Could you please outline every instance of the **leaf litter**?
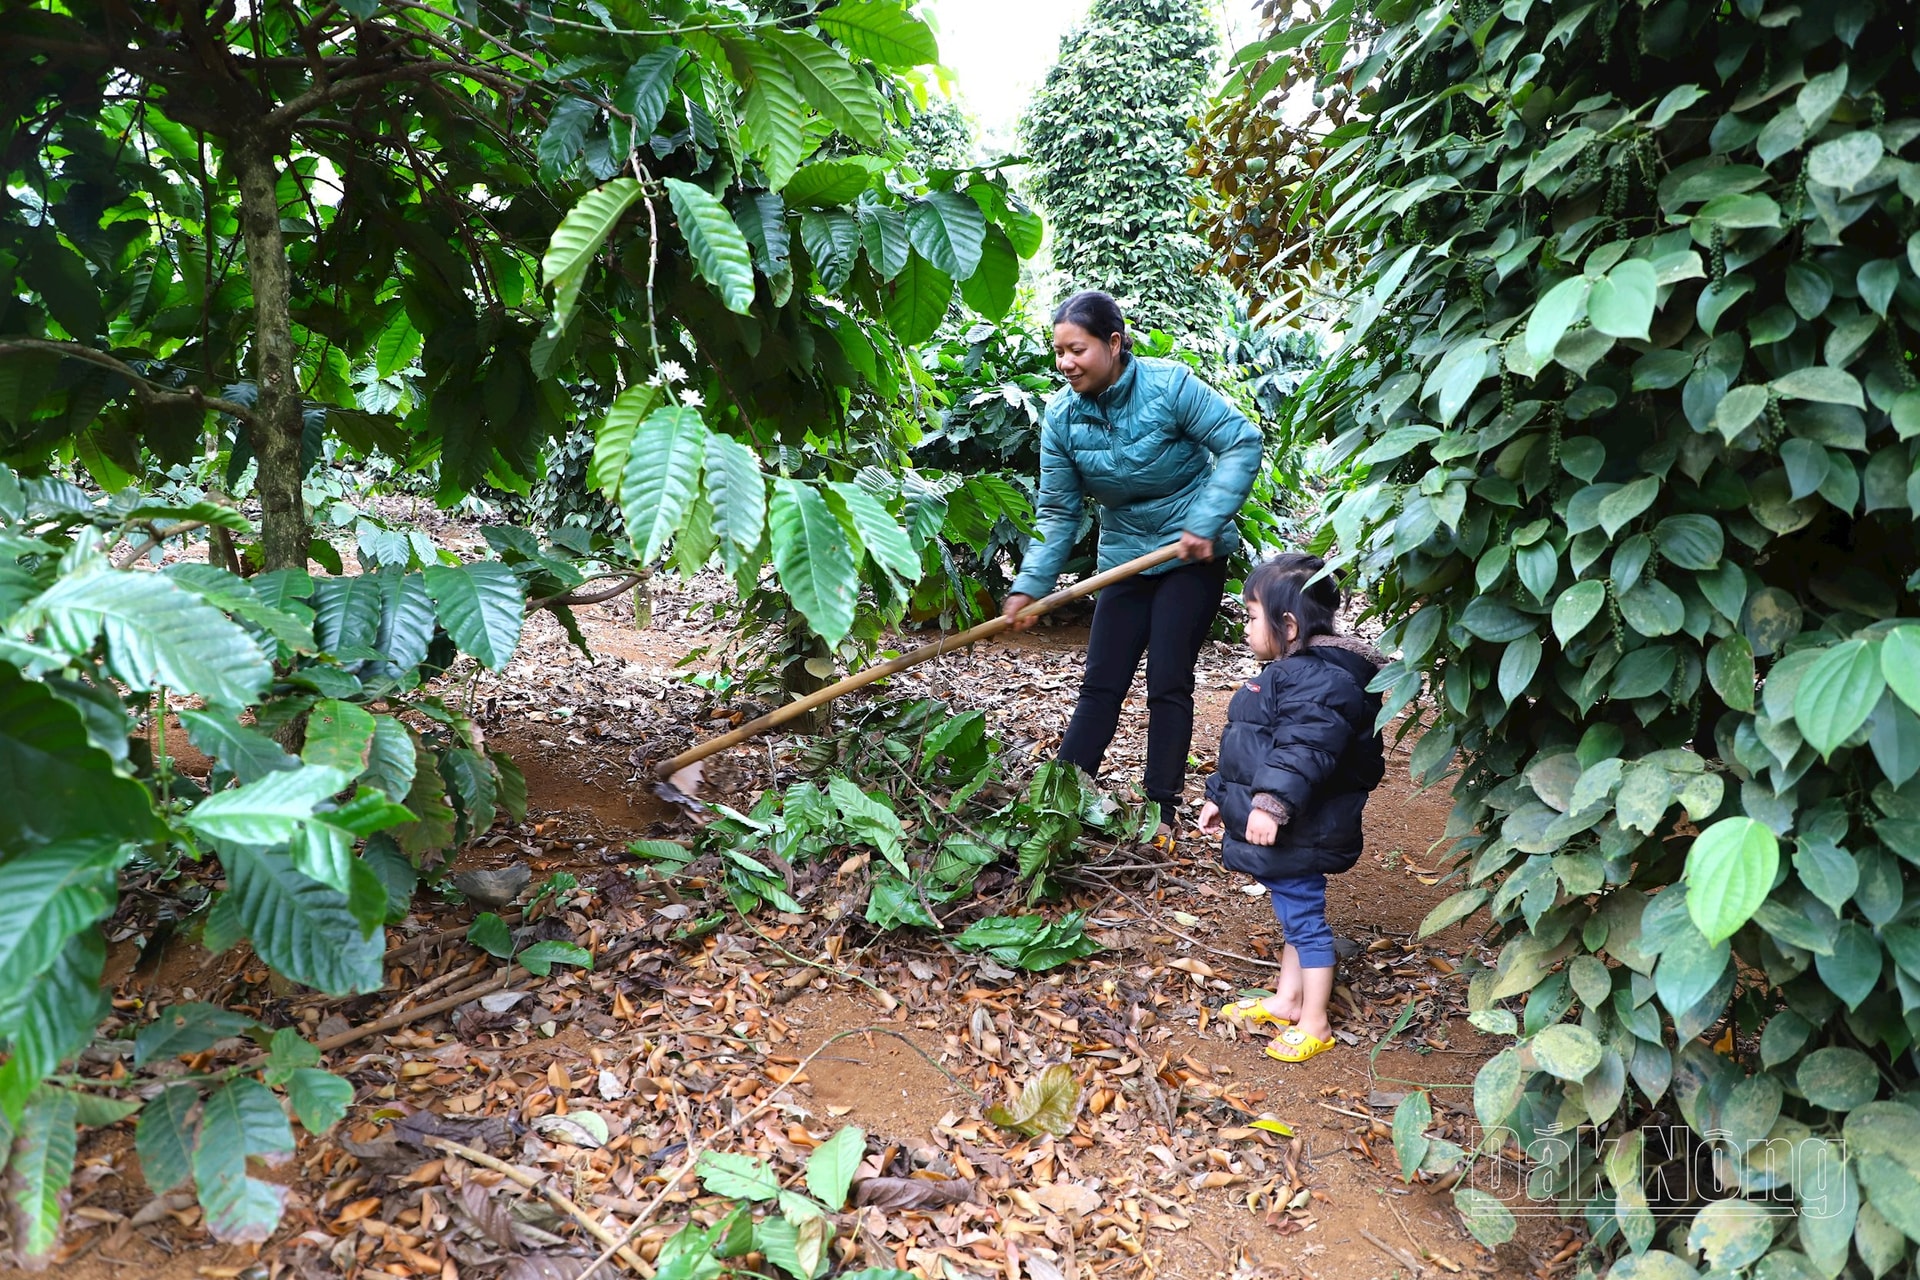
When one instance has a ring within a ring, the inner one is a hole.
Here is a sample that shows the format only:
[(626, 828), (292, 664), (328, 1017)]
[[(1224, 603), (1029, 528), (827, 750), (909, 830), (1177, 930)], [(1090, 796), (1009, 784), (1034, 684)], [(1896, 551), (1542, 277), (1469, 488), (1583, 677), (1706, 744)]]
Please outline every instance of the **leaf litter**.
[[(419, 902), (393, 938), (387, 992), (342, 1003), (274, 993), (242, 950), (169, 973), (122, 976), (120, 1008), (198, 993), (320, 1037), (369, 1023), (434, 982), (452, 1008), (332, 1052), (325, 1064), (356, 1086), (348, 1119), (325, 1135), (302, 1135), (282, 1231), (263, 1253), (263, 1274), (576, 1280), (603, 1249), (582, 1220), (631, 1243), (637, 1270), (668, 1271), (683, 1228), (712, 1233), (755, 1204), (739, 1266), (902, 1269), (929, 1276), (1128, 1276), (1316, 1271), (1345, 1256), (1377, 1267), (1383, 1256), (1340, 1225), (1372, 1205), (1372, 1229), (1430, 1273), (1569, 1272), (1580, 1238), (1534, 1232), (1492, 1254), (1423, 1193), (1448, 1175), (1423, 1172), (1398, 1208), (1392, 1114), (1410, 1087), (1389, 1072), (1452, 1066), (1454, 1092), (1434, 1091), (1428, 1142), (1470, 1146), (1477, 1138), (1463, 1085), (1488, 1051), (1465, 1021), (1464, 969), (1484, 954), (1468, 937), (1412, 942), (1430, 876), (1404, 858), (1370, 874), (1415, 901), (1395, 926), (1336, 911), (1336, 928), (1359, 944), (1342, 966), (1335, 1021), (1351, 1051), (1303, 1078), (1274, 1071), (1210, 1011), (1271, 979), (1280, 941), (1274, 922), (1196, 847), (1168, 859), (1125, 844), (1097, 851), (1056, 909), (1002, 917), (960, 948), (918, 930), (878, 934), (857, 917), (728, 908), (722, 877), (636, 871), (632, 838), (690, 844), (695, 830), (677, 814), (603, 819), (598, 807), (556, 814), (536, 791), (528, 821), (481, 836), (461, 869), (521, 865), (578, 876), (573, 890), (547, 897), (512, 939), (584, 947), (592, 968), (555, 965), (543, 979), (495, 963), (465, 939), (476, 909)], [(715, 586), (657, 592), (655, 631), (638, 634), (658, 658), (588, 663), (534, 620), (521, 659), (483, 698), (492, 733), (524, 732), (547, 768), (632, 788), (645, 764), (705, 731), (706, 696), (673, 676), (673, 659), (706, 640), (685, 610)], [(1078, 651), (1046, 634), (1036, 644), (955, 654), (894, 685), (985, 711), (1016, 756), (1043, 759), (1064, 726), (1078, 676)], [(918, 1102), (919, 1125), (861, 1129), (818, 1103), (811, 1073), (835, 1067), (812, 1015), (829, 1003), (860, 1021), (847, 1040), (899, 1039), (942, 1077)], [(74, 1196), (111, 1234), (79, 1211), (63, 1264), (163, 1246), (193, 1257), (198, 1209), (141, 1193), (110, 1128), (90, 1136)], [(752, 792), (791, 781), (800, 747), (778, 744), (723, 762), (716, 785)], [(1076, 911), (1099, 951), (1065, 957), (1044, 973), (1009, 968), (1028, 950), (1072, 942), (1051, 930)], [(1230, 690), (1245, 673), (1242, 654), (1216, 645), (1202, 658), (1202, 687)], [(1140, 756), (1144, 717), (1130, 710), (1108, 775), (1125, 778)], [(623, 626), (616, 605), (581, 611), (596, 644)], [(200, 1070), (238, 1063), (253, 1046), (244, 1042), (198, 1050)], [(89, 1054), (87, 1071), (111, 1080), (119, 1057)]]

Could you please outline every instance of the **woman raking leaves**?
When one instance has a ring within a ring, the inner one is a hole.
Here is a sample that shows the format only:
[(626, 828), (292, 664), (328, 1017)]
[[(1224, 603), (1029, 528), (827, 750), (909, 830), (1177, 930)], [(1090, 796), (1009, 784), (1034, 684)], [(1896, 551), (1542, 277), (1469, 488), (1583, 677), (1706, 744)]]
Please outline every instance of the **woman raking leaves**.
[(1261, 457), (1262, 435), (1234, 406), (1178, 362), (1134, 356), (1119, 305), (1103, 291), (1082, 291), (1067, 299), (1052, 317), (1056, 365), (1070, 386), (1051, 401), (1043, 423), (1037, 531), (1003, 607), (1009, 617), (1053, 588), (1076, 538), (1087, 498), (1096, 502), (1101, 526), (1097, 565), (1103, 570), (1179, 538), (1181, 559), (1104, 589), (1096, 605), (1078, 702), (1057, 756), (1096, 775), (1118, 726), (1119, 712), (1143, 653), (1147, 660), (1148, 745), (1142, 789), (1160, 807), (1162, 822), (1156, 842), (1170, 847), (1191, 742), (1195, 659), (1220, 605), (1226, 578), (1225, 558), (1240, 542), (1233, 518), (1247, 497)]

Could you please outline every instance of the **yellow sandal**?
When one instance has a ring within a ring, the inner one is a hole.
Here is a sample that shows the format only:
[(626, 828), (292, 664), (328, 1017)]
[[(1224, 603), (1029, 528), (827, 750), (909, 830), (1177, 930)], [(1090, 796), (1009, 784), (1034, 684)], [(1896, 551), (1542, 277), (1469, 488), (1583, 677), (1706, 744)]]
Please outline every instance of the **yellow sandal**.
[(1264, 997), (1250, 997), (1222, 1006), (1216, 1013), (1217, 1019), (1228, 1023), (1244, 1031), (1263, 1026), (1286, 1027), (1291, 1026), (1291, 1021), (1271, 1013), (1264, 1006)]
[(1335, 1041), (1331, 1038), (1322, 1040), (1307, 1034), (1296, 1027), (1289, 1026), (1271, 1041), (1264, 1051), (1265, 1055), (1277, 1061), (1292, 1063), (1299, 1063), (1335, 1047)]

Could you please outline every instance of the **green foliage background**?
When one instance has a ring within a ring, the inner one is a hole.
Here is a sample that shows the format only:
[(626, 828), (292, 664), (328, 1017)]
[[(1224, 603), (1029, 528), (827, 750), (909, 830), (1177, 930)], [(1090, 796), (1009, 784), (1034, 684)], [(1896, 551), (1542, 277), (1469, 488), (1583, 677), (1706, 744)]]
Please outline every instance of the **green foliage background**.
[[(1344, 1), (1279, 16), (1270, 36), (1238, 58), (1239, 87), (1212, 115), (1210, 233), (1240, 283), (1276, 313), (1342, 301), (1345, 348), (1303, 394), (1366, 472), (1333, 513), (1329, 538), (1372, 591), (1401, 657), (1381, 674), (1386, 720), (1409, 710), (1417, 778), (1453, 777), (1460, 890), (1427, 924), (1485, 920), (1503, 949), (1470, 986), (1475, 1023), (1520, 1037), (1478, 1074), (1473, 1101), (1492, 1149), (1514, 1140), (1535, 1160), (1533, 1193), (1551, 1193), (1593, 1230), (1589, 1267), (1623, 1276), (1905, 1274), (1920, 1233), (1920, 947), (1920, 539), (1920, 396), (1912, 366), (1920, 313), (1920, 46), (1911, 5), (1855, 0), (1813, 5), (1699, 0), (1358, 5)], [(1407, 1104), (1395, 1132), (1408, 1173), (1467, 1156), (1427, 1141), (1423, 1097)], [(1499, 1200), (1469, 1187), (1458, 1204), (1483, 1241), (1506, 1239), (1515, 1224)], [(1676, 1170), (1704, 1167), (1705, 1146), (1736, 1198), (1709, 1204)], [(1318, 114), (1301, 128), (1271, 123), (1286, 94), (1310, 94)], [(1673, 1116), (1694, 1135), (1676, 1149), (1642, 1137)], [(1781, 1216), (1740, 1198), (1765, 1194), (1800, 1211)]]
[(1198, 276), (1206, 248), (1187, 223), (1197, 184), (1187, 176), (1187, 153), (1216, 58), (1219, 36), (1200, 0), (1096, 0), (1084, 23), (1062, 39), (1061, 54), (1024, 114), (1020, 131), (1033, 167), (1029, 184), (1050, 220), (1055, 271), (1065, 291), (1101, 288), (1119, 297), (1137, 328), (1166, 330), (1188, 344), (1214, 348), (1224, 305), (1217, 287)]

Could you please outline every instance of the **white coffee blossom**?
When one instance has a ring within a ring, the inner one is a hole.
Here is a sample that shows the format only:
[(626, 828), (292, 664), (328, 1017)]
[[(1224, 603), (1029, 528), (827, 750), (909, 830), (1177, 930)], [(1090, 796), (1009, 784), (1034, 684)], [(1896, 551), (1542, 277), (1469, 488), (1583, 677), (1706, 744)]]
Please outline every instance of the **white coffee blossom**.
[(687, 389), (679, 392), (679, 397), (683, 405), (690, 408), (698, 408), (703, 406), (704, 402), (702, 394), (695, 390)]
[(658, 373), (658, 377), (668, 383), (676, 383), (686, 380), (687, 374), (686, 369), (679, 362), (671, 360), (661, 361)]

